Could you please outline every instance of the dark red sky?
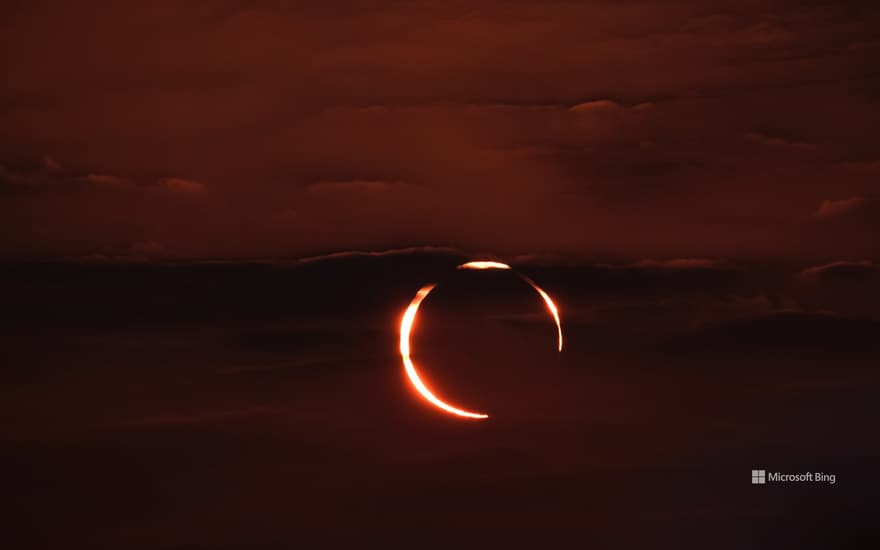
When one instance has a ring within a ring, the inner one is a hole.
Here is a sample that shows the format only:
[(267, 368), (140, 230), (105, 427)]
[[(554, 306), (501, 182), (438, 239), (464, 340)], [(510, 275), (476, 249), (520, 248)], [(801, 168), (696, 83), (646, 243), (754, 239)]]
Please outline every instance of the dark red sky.
[(880, 177), (878, 74), (880, 12), (874, 2), (727, 2), (696, 0), (662, 2), (504, 2), (10, 2), (0, 12), (4, 80), (0, 132), (0, 258), (142, 257), (159, 259), (286, 257), (341, 250), (440, 244), (504, 254), (543, 253), (645, 257), (682, 256), (854, 260), (878, 257)]

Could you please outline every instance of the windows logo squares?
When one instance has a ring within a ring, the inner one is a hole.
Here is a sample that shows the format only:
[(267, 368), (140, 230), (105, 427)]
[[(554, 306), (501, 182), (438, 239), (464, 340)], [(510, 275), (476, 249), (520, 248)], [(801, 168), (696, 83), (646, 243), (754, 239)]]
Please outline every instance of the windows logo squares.
[(751, 484), (766, 484), (766, 470), (757, 470), (753, 469), (751, 472)]

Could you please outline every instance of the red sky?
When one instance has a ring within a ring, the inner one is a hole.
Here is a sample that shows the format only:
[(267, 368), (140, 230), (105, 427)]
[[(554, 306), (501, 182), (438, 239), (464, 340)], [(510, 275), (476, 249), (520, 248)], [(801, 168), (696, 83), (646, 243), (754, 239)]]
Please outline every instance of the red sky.
[(289, 257), (342, 250), (437, 244), (508, 254), (547, 253), (644, 257), (767, 257), (793, 259), (861, 260), (880, 256), (880, 153), (874, 133), (880, 122), (878, 72), (880, 12), (873, 2), (543, 2), (485, 2), (11, 2), (0, 9), (0, 38), (5, 78), (0, 129), (0, 258), (142, 257), (158, 259)]

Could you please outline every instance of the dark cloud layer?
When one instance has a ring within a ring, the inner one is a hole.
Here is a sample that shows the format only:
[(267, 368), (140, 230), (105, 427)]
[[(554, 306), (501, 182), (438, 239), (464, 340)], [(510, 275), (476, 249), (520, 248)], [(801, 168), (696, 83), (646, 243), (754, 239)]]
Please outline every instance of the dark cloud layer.
[[(512, 273), (455, 270), (467, 255), (452, 249), (411, 249), (385, 252), (347, 252), (295, 262), (110, 262), (23, 264), (0, 270), (0, 326), (5, 334), (0, 462), (10, 475), (4, 490), (10, 505), (7, 539), (16, 548), (100, 548), (167, 549), (417, 547), (573, 548), (713, 547), (861, 548), (877, 544), (874, 511), (880, 450), (873, 434), (880, 386), (877, 370), (879, 321), (852, 309), (850, 285), (877, 292), (877, 264), (858, 262), (786, 268), (691, 258), (594, 265), (535, 257), (516, 266), (548, 289), (560, 301), (567, 349), (555, 352), (555, 329), (532, 291)], [(441, 282), (424, 306), (414, 340), (421, 372), (443, 393), (489, 408), (494, 416), (486, 423), (463, 423), (438, 413), (415, 397), (405, 384), (396, 350), (398, 317), (416, 289), (428, 281)], [(749, 469), (834, 472), (837, 484), (749, 486)], [(146, 242), (136, 252), (155, 252)]]
[[(179, 258), (296, 256), (336, 250), (446, 244), (508, 253), (609, 254), (630, 256), (796, 256), (826, 260), (877, 255), (876, 240), (854, 225), (815, 224), (821, 201), (877, 195), (876, 103), (877, 7), (871, 2), (633, 2), (334, 3), (323, 8), (310, 3), (117, 3), (96, 1), (72, 5), (58, 2), (10, 3), (0, 19), (6, 85), (0, 95), (5, 116), (0, 135), (4, 231), (0, 252), (5, 258), (50, 258), (90, 255), (139, 242), (155, 242)], [(60, 171), (75, 174), (101, 188), (87, 191), (55, 185)], [(137, 192), (127, 192), (99, 182), (131, 182)], [(178, 200), (147, 188), (201, 200)]]

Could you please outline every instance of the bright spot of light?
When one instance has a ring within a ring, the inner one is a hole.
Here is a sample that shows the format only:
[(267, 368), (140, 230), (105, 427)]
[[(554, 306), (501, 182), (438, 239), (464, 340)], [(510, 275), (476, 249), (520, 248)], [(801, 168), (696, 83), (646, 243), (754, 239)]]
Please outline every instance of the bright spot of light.
[(508, 270), (512, 268), (507, 264), (495, 261), (471, 261), (457, 266), (458, 269), (471, 269), (478, 270), (497, 269)]

